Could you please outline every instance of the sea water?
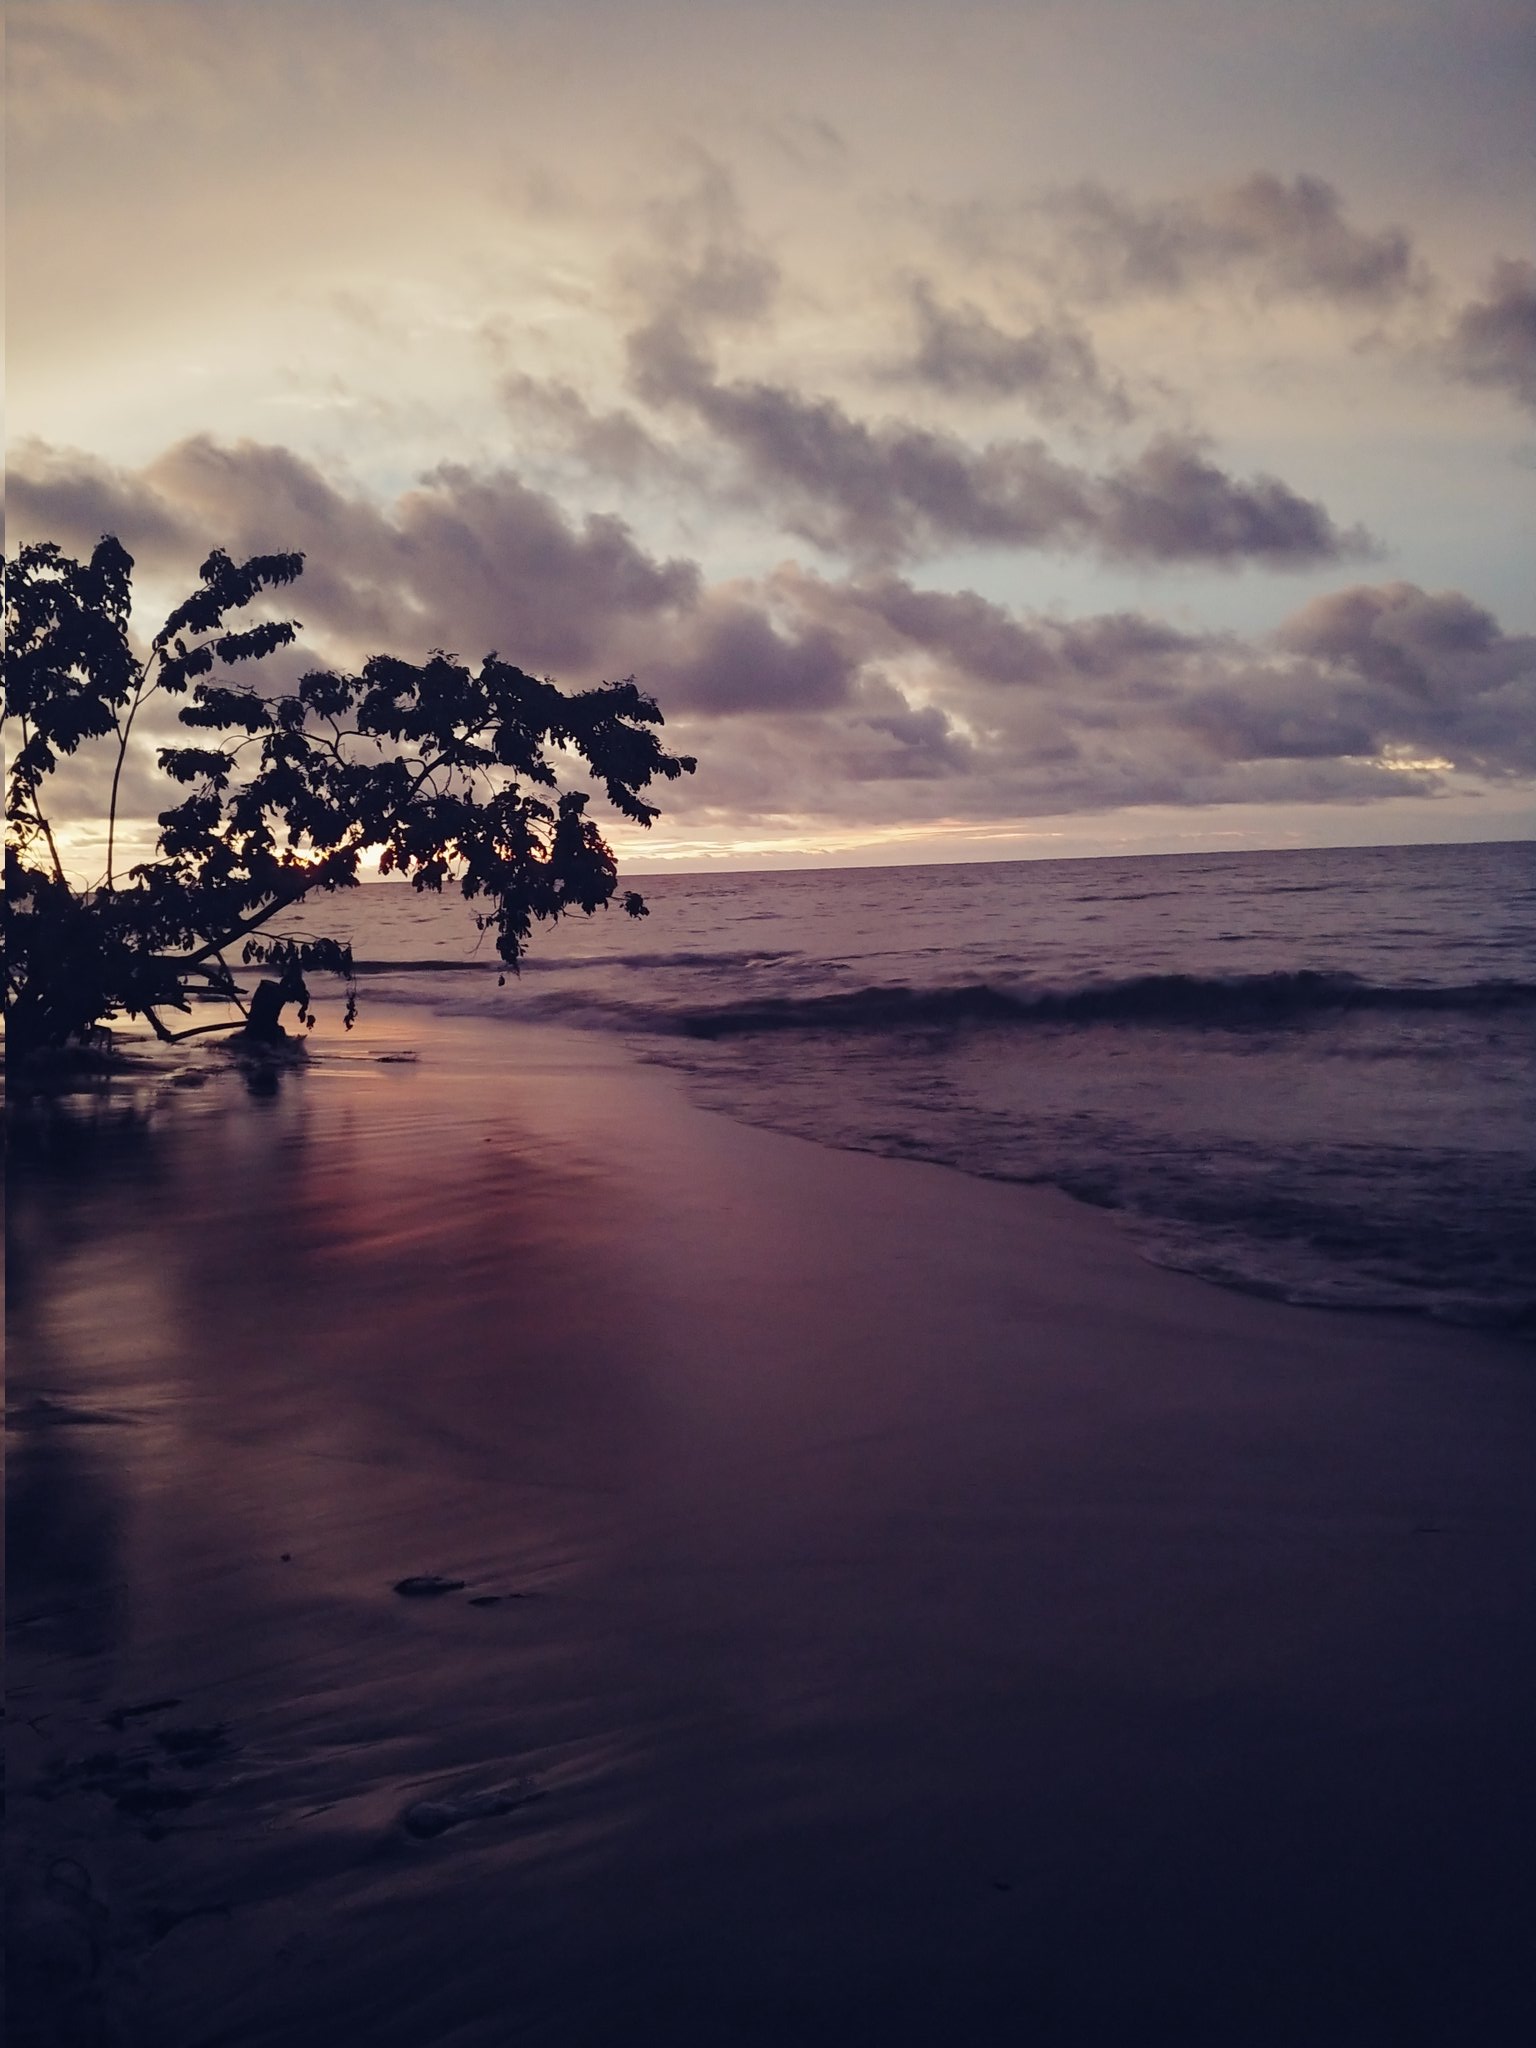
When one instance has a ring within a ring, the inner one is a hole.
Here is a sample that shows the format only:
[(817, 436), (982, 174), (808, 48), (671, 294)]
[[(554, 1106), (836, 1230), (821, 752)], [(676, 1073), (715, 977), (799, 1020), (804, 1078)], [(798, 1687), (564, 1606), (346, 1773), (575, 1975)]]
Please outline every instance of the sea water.
[(678, 1068), (701, 1104), (819, 1142), (940, 1163), (970, 1174), (1055, 1186), (1113, 1213), (1150, 1260), (1285, 1300), (1343, 1307), (1411, 1309), (1458, 1321), (1536, 1327), (1536, 844), (1518, 843), (661, 876), (640, 880), (650, 916), (633, 923), (615, 910), (538, 933), (519, 973), (506, 975), (460, 899), (382, 883), (323, 906), (325, 925), (353, 936), (364, 1003), (409, 1003), (622, 1033), (643, 1056)]

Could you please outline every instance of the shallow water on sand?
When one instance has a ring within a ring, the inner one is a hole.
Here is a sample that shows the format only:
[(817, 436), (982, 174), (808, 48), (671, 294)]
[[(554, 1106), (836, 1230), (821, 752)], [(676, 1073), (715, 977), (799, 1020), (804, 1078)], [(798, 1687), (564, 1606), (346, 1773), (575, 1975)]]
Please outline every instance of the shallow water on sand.
[(554, 1018), (614, 1032), (686, 1074), (698, 1100), (743, 1118), (845, 1147), (934, 1160), (977, 1175), (1050, 1183), (1115, 1213), (1150, 1258), (1259, 1293), (1329, 1306), (1415, 1309), (1457, 1322), (1532, 1327), (1536, 1178), (1536, 846), (1516, 843), (657, 878), (644, 884), (652, 915), (640, 926), (609, 916), (539, 934), (521, 975), (502, 987), (461, 903), (382, 886), (326, 907), (354, 936), (370, 1000), (494, 1015), (507, 1024)]

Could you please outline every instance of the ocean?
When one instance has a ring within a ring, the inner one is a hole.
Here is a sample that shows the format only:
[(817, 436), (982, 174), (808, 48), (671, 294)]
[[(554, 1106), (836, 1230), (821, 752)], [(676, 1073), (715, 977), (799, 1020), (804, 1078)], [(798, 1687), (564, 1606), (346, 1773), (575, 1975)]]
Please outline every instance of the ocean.
[(1536, 843), (1509, 843), (662, 876), (637, 879), (651, 913), (640, 923), (611, 912), (539, 933), (520, 973), (505, 975), (460, 899), (374, 884), (303, 920), (353, 937), (363, 1004), (428, 1005), (444, 1011), (621, 1033), (640, 1057), (677, 1069), (700, 1104), (820, 1143), (939, 1163), (968, 1174), (1057, 1187), (1112, 1214), (1148, 1260), (1266, 1296), (1338, 1308), (1411, 1310), (1462, 1323), (1536, 1330)]

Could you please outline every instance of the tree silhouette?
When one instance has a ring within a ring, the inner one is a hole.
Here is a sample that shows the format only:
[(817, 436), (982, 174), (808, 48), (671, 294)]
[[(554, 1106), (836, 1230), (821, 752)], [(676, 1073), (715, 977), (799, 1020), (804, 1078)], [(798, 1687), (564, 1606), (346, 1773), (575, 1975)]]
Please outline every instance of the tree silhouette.
[[(366, 853), (422, 891), (456, 883), (506, 964), (515, 967), (536, 923), (607, 906), (617, 891), (616, 860), (586, 810), (588, 794), (560, 786), (550, 754), (585, 763), (620, 816), (647, 826), (658, 812), (641, 794), (654, 780), (693, 771), (694, 760), (665, 753), (654, 730), (662, 715), (629, 679), (570, 694), (489, 654), (476, 671), (440, 650), (420, 665), (378, 654), (356, 672), (310, 671), (291, 692), (263, 692), (234, 673), (296, 642), (296, 621), (241, 613), (302, 573), (302, 554), (208, 555), (193, 593), (173, 610), (141, 656), (131, 637), (132, 557), (108, 535), (82, 564), (50, 542), (24, 546), (6, 570), (5, 726), (8, 730), (6, 1017), (12, 1060), (74, 1045), (117, 1014), (143, 1017), (165, 1041), (221, 1029), (277, 1038), (279, 1012), (292, 1000), (311, 1023), (305, 969), (350, 975), (351, 950), (332, 936), (270, 933), (271, 922), (305, 898), (357, 885)], [(190, 743), (158, 747), (159, 769), (188, 793), (161, 812), (155, 856), (118, 874), (118, 810), (135, 722), (157, 695), (182, 699), (176, 715)], [(107, 835), (104, 873), (93, 887), (77, 887), (65, 873), (49, 813), (50, 784), (64, 759), (83, 752), (99, 766)], [(186, 1012), (196, 994), (225, 998), (242, 1012), (227, 1022), (172, 1031), (161, 1012)], [(277, 968), (248, 1004), (231, 961)], [(627, 890), (620, 902), (630, 916), (645, 914), (643, 899)]]

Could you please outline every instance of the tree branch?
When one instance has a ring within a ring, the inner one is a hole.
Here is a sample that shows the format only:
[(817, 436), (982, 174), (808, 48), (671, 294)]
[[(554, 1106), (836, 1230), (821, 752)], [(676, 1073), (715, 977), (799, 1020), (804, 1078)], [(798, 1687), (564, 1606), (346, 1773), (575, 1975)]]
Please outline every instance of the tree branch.
[(150, 665), (164, 650), (156, 650), (140, 668), (126, 718), (119, 730), (119, 746), (111, 783), (109, 803), (105, 885), (108, 890), (114, 889), (114, 856), (115, 830), (120, 780), (133, 723), (143, 698)]
[(221, 1031), (237, 1031), (242, 1029), (247, 1017), (242, 1009), (242, 1017), (237, 1020), (223, 1020), (217, 1023), (203, 1025), (172, 1033), (158, 1027), (163, 1041), (169, 1043), (180, 1043), (188, 1039)]
[[(57, 881), (64, 887), (68, 886), (56, 844), (48, 821), (34, 789), (31, 793), (32, 815), (42, 832), (49, 851)], [(24, 745), (29, 743), (31, 738), (29, 722), (23, 714), (21, 721)]]

